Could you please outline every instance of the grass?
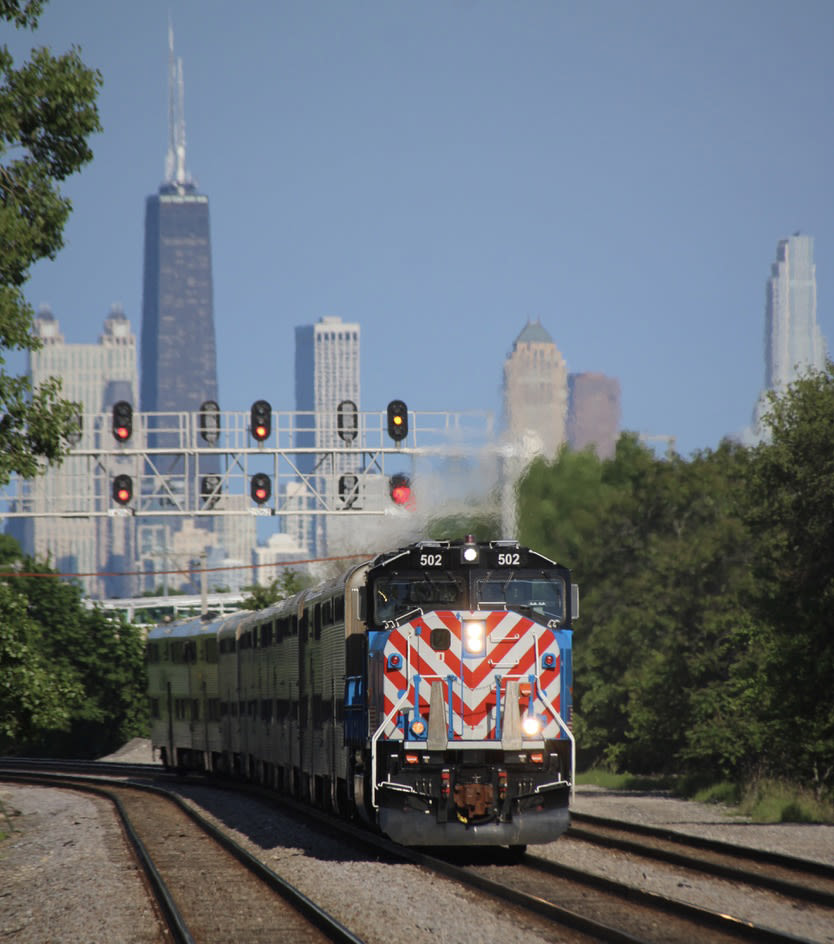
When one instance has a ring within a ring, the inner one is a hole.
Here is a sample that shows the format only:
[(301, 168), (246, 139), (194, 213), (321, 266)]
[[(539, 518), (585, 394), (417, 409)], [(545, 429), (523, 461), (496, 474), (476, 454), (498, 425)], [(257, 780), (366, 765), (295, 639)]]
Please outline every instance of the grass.
[(834, 824), (834, 803), (829, 800), (821, 799), (811, 790), (787, 782), (774, 780), (761, 780), (748, 785), (743, 792), (739, 806), (740, 811), (750, 816), (756, 823), (823, 823)]
[(645, 776), (612, 773), (603, 769), (592, 769), (577, 775), (576, 782), (581, 785), (595, 785), (611, 790), (643, 792), (648, 791), (668, 792), (680, 797), (703, 803), (723, 804), (737, 813), (748, 816), (756, 823), (819, 823), (834, 824), (834, 800), (821, 798), (808, 788), (785, 781), (761, 779), (742, 786), (726, 780), (705, 785), (687, 778), (671, 776)]
[(666, 776), (632, 775), (626, 773), (618, 774), (599, 768), (593, 768), (582, 773), (577, 773), (576, 783), (580, 785), (594, 785), (610, 790), (637, 791), (671, 791), (675, 789), (677, 778)]

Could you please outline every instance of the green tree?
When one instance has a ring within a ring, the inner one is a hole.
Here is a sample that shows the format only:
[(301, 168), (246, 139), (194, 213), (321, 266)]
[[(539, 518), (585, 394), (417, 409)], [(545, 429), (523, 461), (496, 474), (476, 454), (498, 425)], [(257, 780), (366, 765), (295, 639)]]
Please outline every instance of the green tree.
[(603, 481), (603, 464), (591, 449), (577, 452), (564, 448), (552, 463), (539, 457), (531, 463), (519, 484), (518, 495), (519, 531), (522, 543), (568, 566), (576, 566), (581, 558), (581, 551), (599, 520), (610, 489)]
[[(7, 601), (9, 630), (5, 634), (5, 658), (10, 666), (16, 652), (20, 657), (6, 696), (17, 706), (16, 720), (3, 745), (7, 752), (24, 750), (76, 756), (101, 756), (147, 730), (146, 679), (144, 657), (144, 640), (140, 630), (120, 618), (84, 606), (80, 586), (62, 579), (44, 563), (24, 558), (16, 575), (0, 576), (0, 585)], [(53, 688), (59, 701), (57, 713), (40, 686), (44, 678), (47, 690)], [(34, 712), (31, 707), (42, 704), (51, 709)], [(17, 617), (19, 611), (26, 616), (22, 623)], [(31, 673), (27, 674), (20, 669), (20, 663)], [(20, 576), (35, 573), (46, 576)]]
[[(7, 46), (0, 46), (0, 248), (0, 462), (0, 486), (14, 473), (30, 478), (42, 471), (45, 463), (59, 461), (66, 452), (67, 440), (78, 427), (78, 407), (59, 397), (60, 382), (54, 378), (33, 389), (28, 377), (9, 374), (5, 369), (7, 350), (36, 350), (41, 345), (33, 335), (33, 310), (22, 294), (31, 266), (38, 260), (54, 257), (62, 245), (62, 232), (72, 205), (57, 186), (93, 158), (86, 139), (101, 128), (95, 101), (102, 76), (82, 64), (77, 48), (56, 57), (46, 48), (33, 49), (29, 60), (17, 68)], [(22, 28), (35, 28), (44, 3), (39, 0), (1, 0), (0, 19)]]
[(70, 724), (70, 704), (80, 696), (80, 688), (71, 673), (55, 669), (44, 656), (42, 649), (42, 627), (27, 614), (28, 603), (24, 596), (14, 591), (7, 583), (0, 581), (0, 753), (10, 752), (16, 747), (37, 737), (42, 730), (67, 730)]
[(264, 609), (301, 591), (307, 585), (307, 581), (291, 568), (282, 572), (280, 576), (273, 579), (268, 586), (253, 585), (244, 589), (249, 595), (243, 599), (242, 604), (244, 608), (254, 610)]
[(763, 761), (769, 772), (788, 770), (821, 791), (834, 784), (834, 556), (834, 363), (828, 361), (824, 371), (811, 372), (790, 386), (783, 396), (772, 396), (766, 418), (770, 439), (755, 449), (752, 470), (749, 521), (757, 542), (754, 569), (757, 582), (757, 614), (768, 631), (759, 638), (762, 666), (758, 696), (768, 720)]
[(744, 605), (745, 580), (749, 583), (749, 537), (738, 512), (738, 493), (745, 480), (747, 451), (728, 443), (687, 461), (676, 455), (660, 460), (631, 434), (622, 435), (612, 459), (601, 463), (590, 453), (562, 452), (554, 463), (534, 463), (523, 482), (519, 501), (524, 540), (569, 565), (583, 589), (582, 617), (576, 625), (575, 668), (575, 728), (583, 763), (601, 762), (613, 767), (647, 772), (709, 765), (711, 771), (732, 767), (731, 749), (744, 743), (736, 736), (724, 751), (713, 733), (727, 703), (740, 704), (742, 694), (726, 688), (748, 642), (740, 627), (750, 628)]

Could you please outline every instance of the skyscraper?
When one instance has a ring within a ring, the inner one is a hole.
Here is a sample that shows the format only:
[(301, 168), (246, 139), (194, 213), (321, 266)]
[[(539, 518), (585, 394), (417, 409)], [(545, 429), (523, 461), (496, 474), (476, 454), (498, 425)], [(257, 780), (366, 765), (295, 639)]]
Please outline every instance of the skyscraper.
[[(131, 570), (134, 556), (132, 519), (83, 517), (77, 513), (83, 509), (108, 506), (110, 498), (92, 478), (87, 459), (70, 454), (60, 466), (48, 469), (44, 475), (26, 483), (35, 517), (10, 520), (9, 532), (19, 540), (25, 551), (42, 559), (49, 558), (54, 566), (68, 573), (125, 572)], [(79, 449), (112, 448), (109, 412), (118, 400), (136, 401), (137, 377), (136, 340), (121, 305), (112, 306), (97, 344), (66, 343), (58, 321), (47, 307), (40, 310), (34, 321), (34, 332), (43, 344), (40, 350), (30, 352), (28, 373), (35, 387), (51, 376), (61, 378), (63, 398), (82, 404), (82, 428)], [(85, 589), (93, 596), (105, 596), (128, 592), (129, 581), (122, 578), (84, 578)], [(61, 517), (72, 512), (74, 517)]]
[(587, 372), (568, 375), (569, 399), (567, 430), (568, 441), (572, 449), (578, 450), (591, 446), (601, 459), (613, 458), (620, 422), (620, 386), (618, 380), (600, 373)]
[[(295, 370), (295, 391), (296, 411), (309, 414), (299, 418), (295, 444), (300, 447), (313, 447), (322, 451), (299, 456), (298, 469), (308, 475), (316, 471), (315, 488), (319, 495), (335, 496), (339, 475), (356, 472), (349, 457), (337, 457), (331, 465), (323, 460), (329, 450), (344, 445), (337, 431), (337, 409), (342, 402), (351, 401), (358, 411), (360, 407), (360, 326), (356, 323), (343, 323), (340, 317), (322, 317), (317, 324), (296, 327)], [(311, 550), (323, 550), (325, 530), (323, 516), (317, 516), (314, 530), (307, 542)], [(321, 502), (312, 497), (309, 508), (321, 507)]]
[(776, 261), (771, 265), (771, 276), (767, 284), (766, 320), (765, 325), (766, 388), (774, 390), (783, 389), (809, 368), (822, 369), (825, 363), (825, 343), (816, 320), (817, 300), (813, 237), (797, 234), (778, 242)]
[(533, 442), (545, 457), (552, 459), (566, 438), (567, 398), (567, 370), (563, 356), (544, 327), (537, 321), (528, 321), (518, 336), (504, 366), (504, 411), (509, 436), (515, 442)]
[[(174, 58), (173, 33), (169, 27), (169, 137), (164, 180), (157, 193), (148, 197), (146, 202), (142, 332), (141, 337), (141, 409), (146, 412), (196, 412), (204, 401), (218, 399), (208, 196), (199, 193), (186, 168), (186, 150), (182, 61)], [(168, 444), (157, 436), (156, 445)]]
[(809, 369), (823, 369), (826, 361), (826, 345), (818, 324), (816, 314), (817, 296), (813, 237), (796, 233), (778, 243), (776, 260), (772, 265), (766, 291), (765, 334), (765, 385), (754, 410), (752, 425), (743, 433), (744, 442), (757, 443), (764, 437), (762, 418), (767, 408), (767, 395), (769, 391), (782, 392)]
[[(165, 178), (157, 193), (146, 199), (141, 348), (141, 376), (140, 409), (147, 414), (197, 413), (206, 400), (218, 401), (216, 353), (208, 196), (200, 193), (187, 171), (182, 60), (174, 57), (173, 31), (169, 25), (169, 138), (165, 166)], [(145, 519), (139, 525), (137, 543), (143, 569), (158, 570), (159, 554), (166, 554), (172, 540), (172, 532), (182, 527), (182, 520), (174, 518)], [(193, 473), (182, 453), (156, 454), (148, 482), (154, 496), (182, 492), (185, 478)], [(146, 417), (147, 445), (150, 449), (181, 446), (181, 423), (177, 416), (150, 416)], [(219, 471), (219, 460), (213, 456), (201, 458), (198, 473), (211, 474)], [(212, 518), (198, 520), (200, 530), (212, 531)]]

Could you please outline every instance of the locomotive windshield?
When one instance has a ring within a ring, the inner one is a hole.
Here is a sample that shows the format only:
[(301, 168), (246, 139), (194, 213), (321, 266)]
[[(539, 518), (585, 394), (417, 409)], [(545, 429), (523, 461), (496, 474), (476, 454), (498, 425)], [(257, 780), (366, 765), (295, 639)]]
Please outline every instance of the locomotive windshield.
[(417, 608), (428, 609), (456, 609), (463, 605), (465, 594), (465, 583), (462, 577), (445, 572), (425, 572), (417, 574), (399, 573), (390, 577), (376, 579), (374, 597), (374, 622), (380, 624), (397, 618)]
[(491, 572), (475, 580), (476, 595), (479, 606), (502, 608), (530, 613), (549, 619), (564, 620), (564, 583), (560, 576), (550, 577), (543, 573), (526, 573), (521, 570), (502, 574)]

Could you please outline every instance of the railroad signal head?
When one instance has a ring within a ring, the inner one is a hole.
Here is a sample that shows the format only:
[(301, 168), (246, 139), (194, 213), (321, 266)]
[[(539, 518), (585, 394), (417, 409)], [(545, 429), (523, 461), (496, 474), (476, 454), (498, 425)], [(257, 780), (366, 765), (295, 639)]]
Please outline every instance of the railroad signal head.
[(337, 410), (337, 433), (342, 440), (348, 443), (352, 442), (356, 438), (358, 431), (358, 412), (356, 404), (351, 400), (344, 400), (339, 403)]
[(359, 496), (359, 478), (354, 474), (348, 473), (340, 476), (339, 481), (338, 490), (340, 499), (346, 508), (353, 508)]
[(131, 500), (133, 496), (133, 486), (131, 476), (124, 474), (120, 474), (113, 479), (112, 494), (114, 501), (120, 505), (127, 505)]
[(406, 404), (401, 400), (393, 400), (388, 404), (387, 411), (387, 427), (389, 436), (397, 443), (405, 439), (408, 433), (408, 412)]
[(258, 473), (253, 475), (250, 484), (250, 494), (253, 501), (260, 505), (265, 503), (270, 499), (272, 490), (270, 477), (263, 473)]
[(210, 445), (215, 445), (219, 438), (220, 432), (220, 419), (219, 406), (216, 401), (210, 400), (202, 403), (199, 412), (199, 428), (201, 437)]
[(250, 428), (253, 438), (260, 442), (262, 442), (268, 438), (271, 432), (272, 410), (270, 403), (265, 400), (259, 400), (252, 404), (250, 415)]
[(122, 400), (117, 402), (113, 407), (112, 414), (112, 430), (114, 438), (119, 442), (126, 442), (132, 436), (132, 425), (133, 413), (132, 406), (126, 401)]
[(410, 503), (412, 495), (410, 479), (406, 474), (396, 474), (390, 477), (389, 484), (389, 492), (392, 500), (396, 505), (405, 506)]
[(221, 475), (213, 474), (201, 477), (201, 499), (209, 509), (214, 507), (219, 499), (221, 492)]

